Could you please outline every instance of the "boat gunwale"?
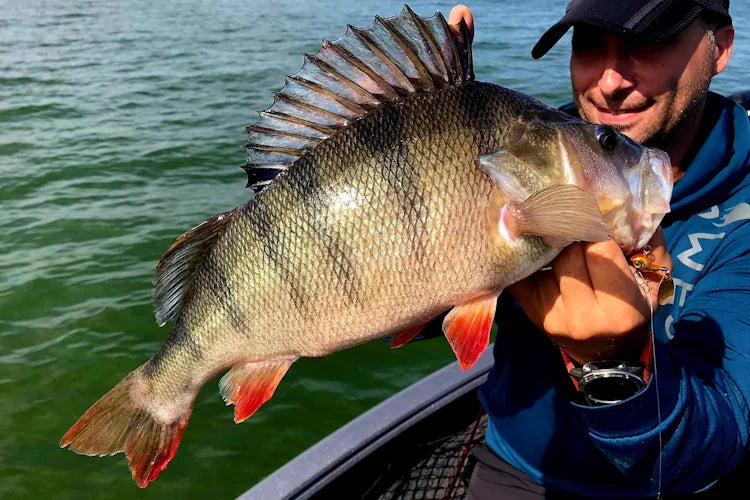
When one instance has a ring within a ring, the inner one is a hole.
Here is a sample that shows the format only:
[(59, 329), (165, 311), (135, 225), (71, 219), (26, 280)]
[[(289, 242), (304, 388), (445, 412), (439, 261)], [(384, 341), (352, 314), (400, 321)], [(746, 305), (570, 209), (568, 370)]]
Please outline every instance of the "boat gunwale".
[(289, 499), (309, 499), (332, 482), (385, 444), (459, 398), (479, 388), (485, 381), (494, 363), (491, 343), (474, 366), (468, 371), (461, 370), (455, 361), (409, 386), (382, 402), (325, 437), (239, 496), (237, 500), (248, 500), (260, 498)]

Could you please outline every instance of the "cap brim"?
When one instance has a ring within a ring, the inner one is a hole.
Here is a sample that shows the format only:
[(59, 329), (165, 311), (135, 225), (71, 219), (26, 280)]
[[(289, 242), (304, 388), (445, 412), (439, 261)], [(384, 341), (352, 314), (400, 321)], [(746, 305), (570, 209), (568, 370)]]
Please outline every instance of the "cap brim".
[(631, 15), (624, 25), (619, 19), (603, 17), (592, 10), (584, 2), (577, 8), (569, 11), (554, 25), (543, 34), (533, 48), (531, 54), (534, 59), (538, 59), (545, 55), (565, 34), (573, 25), (587, 25), (615, 33), (623, 37), (632, 38), (644, 43), (658, 43), (671, 39), (682, 31), (700, 15), (702, 7), (697, 5), (685, 12), (685, 5), (680, 2), (673, 2), (644, 21), (640, 17), (632, 26), (628, 26), (635, 16)]
[(548, 29), (540, 38), (533, 48), (531, 54), (534, 59), (538, 59), (545, 55), (565, 34), (574, 23), (564, 18), (562, 20)]

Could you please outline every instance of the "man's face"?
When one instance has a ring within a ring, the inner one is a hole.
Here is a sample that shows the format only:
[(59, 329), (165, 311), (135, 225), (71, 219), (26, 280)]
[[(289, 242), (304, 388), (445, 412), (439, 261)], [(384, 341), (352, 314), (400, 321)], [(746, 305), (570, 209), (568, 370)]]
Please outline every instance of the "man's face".
[(607, 31), (587, 26), (575, 26), (570, 67), (574, 98), (582, 118), (592, 122), (611, 125), (638, 142), (650, 142), (657, 146), (668, 138), (678, 125), (696, 117), (716, 69), (715, 46), (709, 32), (696, 20), (672, 40), (659, 44), (638, 44)]

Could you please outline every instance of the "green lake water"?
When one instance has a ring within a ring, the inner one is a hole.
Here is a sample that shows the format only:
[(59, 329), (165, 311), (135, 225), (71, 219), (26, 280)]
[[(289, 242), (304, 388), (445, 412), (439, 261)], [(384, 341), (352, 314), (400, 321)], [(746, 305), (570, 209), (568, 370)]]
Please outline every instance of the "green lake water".
[[(213, 380), (201, 392), (179, 451), (167, 470), (145, 490), (136, 489), (121, 455), (96, 460), (58, 449), (59, 438), (88, 406), (159, 349), (169, 330), (155, 325), (151, 302), (151, 281), (158, 258), (181, 233), (208, 218), (246, 201), (244, 162), (244, 127), (255, 121), (255, 112), (272, 104), (271, 93), (301, 66), (303, 52), (316, 52), (322, 39), (336, 39), (347, 24), (366, 26), (375, 14), (390, 16), (400, 12), (401, 2), (222, 1), (142, 1), (25, 0), (0, 2), (0, 466), (0, 498), (232, 498), (335, 429), (406, 386), (454, 359), (448, 344), (440, 338), (392, 351), (380, 340), (321, 359), (303, 359), (294, 364), (271, 401), (242, 426), (232, 423), (232, 409), (224, 406)], [(555, 106), (569, 100), (567, 38), (539, 62), (528, 55), (537, 37), (564, 11), (564, 0), (486, 1), (473, 2), (477, 29), (474, 47), (476, 77), (527, 92)], [(715, 80), (714, 90), (724, 93), (750, 88), (748, 77), (750, 4), (733, 1), (735, 23), (740, 31), (729, 70)], [(449, 12), (452, 2), (411, 2), (416, 13)]]

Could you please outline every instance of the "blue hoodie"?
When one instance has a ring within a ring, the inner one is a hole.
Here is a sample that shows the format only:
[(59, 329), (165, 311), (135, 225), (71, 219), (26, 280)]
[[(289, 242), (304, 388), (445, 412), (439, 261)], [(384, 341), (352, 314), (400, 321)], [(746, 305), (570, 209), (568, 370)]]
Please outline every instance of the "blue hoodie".
[[(654, 319), (657, 370), (644, 391), (618, 404), (596, 407), (578, 404), (558, 349), (539, 332), (507, 293), (500, 297), (496, 319), (500, 330), (494, 348), (495, 364), (479, 396), (489, 416), (487, 444), (496, 454), (544, 486), (586, 496), (609, 497), (656, 496), (659, 480), (659, 441), (663, 441), (661, 488), (662, 493), (686, 493), (701, 490), (735, 468), (748, 449), (750, 426), (750, 175), (750, 125), (745, 109), (712, 92), (708, 97), (720, 110), (718, 121), (681, 180), (675, 184), (670, 213), (662, 224), (674, 267), (675, 294), (671, 304), (660, 307)], [(657, 394), (660, 402), (661, 423), (659, 427)]]

